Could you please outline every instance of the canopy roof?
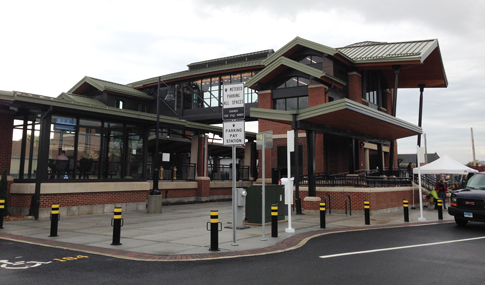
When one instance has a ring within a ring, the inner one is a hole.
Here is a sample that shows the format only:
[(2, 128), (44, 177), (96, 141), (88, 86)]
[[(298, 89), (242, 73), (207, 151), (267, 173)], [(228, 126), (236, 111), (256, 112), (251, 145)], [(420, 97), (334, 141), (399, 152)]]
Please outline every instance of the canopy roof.
[(452, 158), (446, 155), (433, 162), (423, 166), (413, 169), (413, 174), (417, 174), (419, 169), (421, 174), (456, 174), (465, 175), (471, 172), (479, 172), (476, 170), (468, 167), (458, 162)]

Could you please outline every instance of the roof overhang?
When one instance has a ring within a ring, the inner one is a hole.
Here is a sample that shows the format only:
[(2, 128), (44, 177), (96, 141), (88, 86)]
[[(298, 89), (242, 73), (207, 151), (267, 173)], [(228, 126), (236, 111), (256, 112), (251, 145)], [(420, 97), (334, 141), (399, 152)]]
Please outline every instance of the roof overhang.
[(398, 139), (417, 135), (422, 133), (422, 128), (382, 112), (348, 99), (341, 99), (329, 103), (323, 104), (297, 111), (285, 111), (255, 108), (250, 108), (250, 115), (257, 118), (284, 123), (292, 123), (295, 116), (295, 121), (299, 129), (311, 129), (325, 133), (329, 133), (342, 136), (352, 137), (364, 140), (375, 141), (392, 141)]

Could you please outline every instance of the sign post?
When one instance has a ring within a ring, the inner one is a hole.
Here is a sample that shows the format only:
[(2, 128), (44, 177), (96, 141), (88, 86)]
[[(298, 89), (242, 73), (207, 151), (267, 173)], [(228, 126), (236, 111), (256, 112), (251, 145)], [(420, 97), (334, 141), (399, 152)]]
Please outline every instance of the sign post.
[(268, 148), (272, 148), (273, 146), (273, 141), (272, 137), (273, 133), (272, 131), (268, 131), (266, 132), (258, 133), (257, 135), (256, 146), (257, 150), (262, 150), (262, 236), (261, 240), (263, 241), (267, 240), (265, 237), (265, 149)]
[(236, 160), (236, 145), (245, 145), (245, 124), (244, 117), (245, 119), (244, 104), (244, 83), (237, 83), (235, 84), (227, 84), (223, 86), (223, 107), (222, 111), (223, 127), (223, 142), (224, 146), (232, 146), (232, 202), (233, 220), (232, 224), (233, 232), (233, 240), (231, 245), (236, 246), (238, 245), (236, 241), (237, 209), (237, 201), (236, 181), (237, 177)]

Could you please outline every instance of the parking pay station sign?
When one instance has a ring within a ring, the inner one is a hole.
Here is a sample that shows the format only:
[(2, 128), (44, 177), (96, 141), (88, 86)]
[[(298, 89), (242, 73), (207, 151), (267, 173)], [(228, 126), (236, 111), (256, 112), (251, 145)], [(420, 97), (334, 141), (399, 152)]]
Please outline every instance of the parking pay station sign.
[(245, 141), (245, 121), (226, 121), (224, 122), (223, 123), (223, 145), (225, 146), (244, 145)]

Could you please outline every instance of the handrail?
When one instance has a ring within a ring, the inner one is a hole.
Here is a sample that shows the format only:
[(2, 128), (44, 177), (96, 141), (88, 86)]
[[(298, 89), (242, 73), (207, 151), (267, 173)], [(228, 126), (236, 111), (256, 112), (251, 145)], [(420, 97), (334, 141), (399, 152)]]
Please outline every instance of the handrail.
[(351, 199), (350, 195), (346, 195), (345, 200), (345, 213), (347, 217), (347, 199), (349, 202), (349, 210), (350, 214), (348, 215), (351, 215)]

